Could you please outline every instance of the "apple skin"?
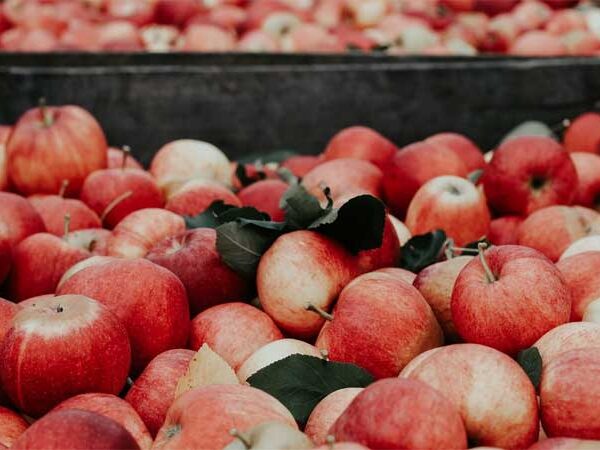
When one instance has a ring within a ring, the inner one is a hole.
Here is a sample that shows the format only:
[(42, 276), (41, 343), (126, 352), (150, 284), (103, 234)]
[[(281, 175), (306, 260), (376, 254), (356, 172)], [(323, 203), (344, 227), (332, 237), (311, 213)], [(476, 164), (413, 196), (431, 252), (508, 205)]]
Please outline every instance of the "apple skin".
[[(487, 30), (483, 38), (478, 47), (481, 51), (499, 53), (507, 53), (521, 32), (516, 20), (509, 14), (499, 14), (499, 15), (491, 19)], [(496, 0), (486, 0), (491, 2)]]
[(182, 349), (172, 349), (159, 354), (148, 364), (129, 390), (124, 399), (135, 409), (146, 425), (153, 438), (164, 422), (168, 410), (174, 400), (175, 392), (179, 379), (186, 374), (191, 359), (195, 356), (195, 351)]
[(135, 211), (123, 219), (115, 228), (112, 236), (107, 243), (107, 255), (112, 256), (126, 258), (140, 258), (145, 256), (152, 248), (156, 244), (169, 237), (178, 235), (186, 230), (185, 222), (182, 217), (172, 212), (163, 209), (153, 208), (148, 208)]
[(416, 277), (412, 284), (418, 289), (431, 308), (444, 333), (446, 340), (452, 342), (458, 341), (458, 334), (452, 320), (451, 307), (452, 292), (457, 278), (462, 270), (473, 258), (472, 256), (459, 256), (454, 258), (434, 264), (422, 270)]
[(570, 204), (574, 198), (577, 190), (577, 175), (575, 167), (568, 154), (560, 145), (550, 138), (531, 136), (522, 136), (510, 140), (502, 144), (494, 153), (493, 157), (482, 178), (485, 193), (490, 207), (498, 213), (506, 214), (527, 215), (541, 208), (557, 204)]
[[(124, 150), (112, 147), (107, 148), (107, 169), (118, 169), (123, 168), (123, 164), (127, 169), (135, 169), (144, 170), (143, 166), (133, 157), (129, 155), (124, 156)], [(125, 156), (125, 162), (122, 161)]]
[(80, 248), (89, 252), (93, 255), (106, 255), (107, 249), (108, 241), (112, 234), (110, 231), (102, 228), (88, 228), (70, 232), (66, 238), (65, 241), (76, 247)]
[(362, 126), (353, 126), (342, 130), (335, 134), (328, 143), (323, 155), (326, 161), (345, 158), (359, 159), (368, 161), (377, 166), (383, 171), (390, 159), (394, 156), (398, 149), (393, 143), (376, 131), (370, 128)]
[(323, 162), (321, 156), (299, 155), (289, 158), (281, 164), (281, 167), (290, 170), (296, 177), (303, 178), (307, 174), (313, 169)]
[(485, 259), (496, 279), (493, 283), (488, 283), (480, 258), (473, 259), (460, 273), (455, 283), (452, 295), (451, 305), (452, 319), (461, 338), (466, 342), (486, 345), (514, 356), (519, 351), (529, 347), (548, 331), (568, 321), (571, 308), (571, 294), (558, 269), (544, 256), (536, 250), (520, 246), (500, 246), (491, 248), (485, 252)]
[(67, 199), (57, 195), (35, 195), (28, 198), (28, 200), (41, 217), (48, 232), (57, 236), (63, 236), (65, 228), (65, 215), (70, 215), (69, 230), (72, 231), (89, 228), (101, 228), (102, 225), (97, 214), (82, 202), (76, 199)]
[[(147, 208), (161, 208), (165, 203), (160, 189), (151, 175), (138, 169), (119, 168), (100, 170), (92, 173), (85, 179), (79, 198), (100, 216), (107, 228), (113, 228), (132, 212)], [(127, 193), (131, 193), (128, 197), (124, 198), (112, 208), (112, 204)]]
[[(253, 291), (252, 285), (223, 263), (217, 250), (216, 245), (217, 235), (215, 229), (199, 228), (186, 231), (173, 237), (169, 237), (157, 243), (146, 256), (147, 259), (169, 270), (179, 277), (186, 289), (192, 317), (210, 307), (227, 302), (251, 299)], [(196, 269), (202, 267), (201, 272)]]
[(6, 164), (6, 144), (10, 135), (12, 131), (12, 126), (0, 125), (0, 191), (7, 191), (10, 187)]
[(132, 350), (132, 370), (134, 374), (139, 374), (150, 360), (165, 350), (185, 347), (189, 332), (189, 308), (184, 287), (179, 279), (171, 272), (144, 259), (117, 259), (108, 263), (90, 266), (76, 273), (62, 284), (56, 295), (79, 294), (93, 298), (108, 307), (123, 323), (128, 332)]
[(566, 149), (570, 152), (586, 152), (600, 154), (600, 114), (591, 112), (580, 115), (574, 120), (564, 133), (563, 143)]
[(571, 321), (578, 321), (582, 320), (584, 312), (589, 304), (600, 297), (600, 280), (597, 275), (600, 262), (600, 251), (591, 251), (582, 253), (562, 259), (556, 264), (572, 294), (572, 300)]
[(3, 388), (11, 400), (20, 410), (33, 417), (40, 417), (62, 401), (79, 393), (96, 392), (118, 394), (123, 387), (130, 367), (131, 351), (127, 332), (117, 317), (97, 301), (77, 294), (38, 299), (21, 308), (13, 318), (13, 326), (0, 345), (0, 357), (3, 363), (0, 369), (0, 377)]
[(409, 363), (400, 374), (401, 377), (422, 381), (438, 391), (450, 401), (460, 412), (470, 439), (480, 445), (510, 449), (527, 448), (537, 441), (539, 430), (538, 405), (535, 389), (528, 377), (519, 365), (507, 355), (488, 347), (474, 344), (455, 344), (431, 350), (420, 355)]
[(548, 437), (565, 437), (600, 440), (600, 417), (597, 413), (597, 400), (600, 395), (600, 388), (597, 382), (600, 372), (600, 347), (588, 347), (563, 353), (550, 361), (543, 369), (540, 388), (540, 405), (542, 424)]
[(158, 23), (172, 25), (181, 26), (190, 18), (200, 11), (200, 3), (194, 0), (156, 0), (155, 4), (155, 17)]
[(387, 267), (396, 267), (399, 263), (401, 252), (401, 246), (399, 238), (391, 216), (386, 215), (384, 226), (381, 246), (374, 249), (360, 251), (355, 258), (358, 268), (361, 273), (365, 273)]
[(285, 358), (291, 355), (298, 354), (319, 357), (323, 357), (316, 347), (306, 342), (294, 339), (279, 339), (262, 346), (248, 357), (242, 364), (237, 371), (237, 375), (241, 382), (245, 382), (249, 377), (263, 368), (275, 362)]
[(195, 216), (205, 211), (215, 201), (221, 200), (226, 204), (234, 206), (242, 206), (240, 199), (231, 191), (220, 183), (208, 180), (192, 180), (187, 182), (169, 196), (165, 208), (170, 211), (182, 216)]
[(552, 329), (540, 338), (534, 345), (540, 353), (544, 365), (546, 365), (564, 353), (573, 350), (590, 347), (600, 347), (600, 325), (595, 323), (587, 322), (571, 322)]
[(397, 279), (397, 280), (405, 282), (409, 284), (413, 284), (417, 276), (417, 274), (404, 269), (393, 267), (384, 268), (373, 271), (376, 273), (383, 273), (391, 276)]
[(225, 30), (218, 26), (207, 24), (196, 24), (192, 23), (185, 28), (181, 36), (178, 49), (184, 52), (227, 52), (234, 51), (236, 47), (236, 43), (235, 34)]
[(77, 195), (86, 177), (94, 171), (105, 168), (107, 164), (106, 150), (108, 146), (103, 132), (99, 124), (89, 112), (77, 106), (34, 108), (24, 113), (15, 126), (6, 147), (8, 164), (7, 168), (11, 181), (18, 191), (26, 195), (39, 194), (55, 194), (59, 191), (64, 180), (68, 180), (67, 195)]
[(83, 449), (112, 450), (116, 449), (127, 450), (138, 450), (139, 446), (129, 432), (115, 421), (104, 416), (93, 412), (73, 409), (50, 413), (33, 424), (17, 439), (11, 448), (17, 450), (31, 450), (42, 448), (49, 450), (63, 450), (69, 448), (74, 449), (78, 448)]
[(152, 438), (146, 426), (137, 413), (129, 403), (122, 399), (112, 394), (95, 393), (88, 393), (79, 395), (69, 398), (58, 405), (51, 411), (54, 412), (72, 409), (88, 411), (99, 414), (115, 421), (125, 428), (135, 440), (141, 450), (149, 450), (152, 446)]
[(587, 26), (585, 16), (578, 10), (567, 9), (565, 10), (557, 11), (547, 23), (545, 27), (545, 30), (552, 34), (559, 36), (577, 30), (586, 30)]
[(356, 397), (359, 393), (363, 391), (363, 388), (344, 388), (333, 392), (320, 401), (310, 414), (304, 430), (305, 434), (313, 441), (316, 446), (326, 444), (328, 434), (331, 427)]
[(439, 393), (421, 381), (394, 378), (377, 381), (363, 390), (337, 420), (330, 431), (337, 441), (349, 441), (359, 443), (373, 450), (397, 448), (443, 448), (462, 449), (467, 448), (467, 439), (465, 429), (458, 410)]
[(468, 171), (471, 172), (484, 168), (486, 164), (482, 152), (475, 143), (465, 136), (457, 133), (439, 133), (425, 140), (426, 143), (436, 146), (446, 147), (455, 153), (464, 163)]
[(488, 234), (488, 240), (494, 245), (516, 245), (518, 242), (518, 230), (524, 219), (519, 216), (504, 216), (492, 220), (490, 223), (490, 228)]
[[(235, 371), (257, 350), (267, 344), (279, 339), (283, 339), (283, 336), (270, 317), (259, 309), (244, 303), (235, 302), (214, 306), (200, 313), (192, 320), (189, 343), (191, 349), (197, 351), (205, 343), (209, 345), (211, 349), (221, 356)], [(237, 332), (231, 333), (231, 329)]]
[(327, 237), (316, 232), (303, 230), (281, 235), (261, 258), (257, 273), (257, 290), (263, 309), (275, 322), (280, 329), (291, 336), (308, 338), (317, 335), (325, 320), (317, 314), (305, 309), (308, 303), (326, 310), (330, 308), (344, 286), (352, 280), (359, 272), (354, 257), (338, 243)]
[(22, 416), (7, 408), (0, 406), (0, 445), (5, 445), (5, 448), (9, 448), (20, 435), (27, 429), (29, 425)]
[(431, 179), (443, 175), (467, 176), (469, 171), (465, 164), (455, 152), (445, 146), (437, 146), (424, 142), (418, 142), (405, 147), (396, 153), (384, 170), (383, 188), (384, 192), (384, 198), (393, 215), (400, 219), (404, 218), (411, 200), (420, 187)]
[(0, 237), (8, 240), (11, 246), (14, 246), (30, 235), (46, 231), (44, 223), (41, 217), (31, 204), (24, 198), (16, 194), (5, 192), (0, 192)]
[(453, 239), (456, 245), (460, 247), (486, 236), (489, 230), (490, 222), (490, 213), (487, 206), (485, 197), (479, 189), (468, 180), (454, 176), (441, 176), (432, 179), (425, 183), (416, 193), (409, 205), (406, 217), (406, 224), (412, 235), (419, 235), (439, 229), (443, 229), (449, 238)]
[(239, 199), (243, 205), (253, 207), (262, 212), (268, 213), (272, 220), (278, 222), (283, 222), (285, 219), (285, 212), (280, 206), (281, 199), (290, 186), (281, 180), (261, 180), (242, 189), (238, 194)]
[(12, 321), (14, 316), (17, 312), (19, 308), (16, 303), (0, 298), (0, 344), (5, 336), (12, 326)]
[(559, 261), (567, 258), (573, 256), (583, 253), (594, 251), (600, 251), (600, 235), (596, 234), (584, 237), (572, 243), (563, 253), (559, 259)]
[(529, 450), (596, 450), (598, 447), (598, 442), (591, 440), (585, 440), (570, 438), (551, 438), (542, 440), (530, 447)]
[(332, 444), (326, 444), (318, 446), (313, 450), (369, 450), (368, 448), (362, 445), (352, 442), (336, 442)]
[[(358, 277), (343, 289), (333, 312), (333, 319), (324, 325), (315, 344), (318, 349), (326, 350), (330, 360), (353, 363), (367, 370), (377, 379), (397, 376), (404, 366), (420, 353), (443, 344), (442, 331), (430, 307), (416, 288), (385, 273), (370, 273)], [(371, 325), (375, 323), (379, 324), (374, 329)]]
[(553, 12), (549, 6), (542, 2), (536, 1), (530, 2), (522, 2), (515, 7), (511, 13), (517, 22), (523, 32), (537, 29), (544, 28), (547, 22), (551, 19)]
[(567, 54), (567, 47), (563, 44), (559, 38), (549, 33), (542, 31), (529, 31), (518, 37), (508, 52), (513, 55), (533, 57), (539, 57), (562, 56)]
[(4, 282), (10, 272), (12, 262), (12, 247), (8, 239), (0, 237), (0, 287)]
[(281, 422), (297, 429), (296, 423), (290, 412), (276, 399), (262, 391), (248, 386), (238, 385), (209, 385), (196, 388), (187, 392), (175, 400), (168, 412), (164, 423), (157, 435), (153, 449), (176, 449), (180, 450), (210, 448), (222, 448), (235, 439), (229, 432), (233, 427), (242, 432), (267, 421), (274, 421)]
[(12, 259), (12, 268), (7, 282), (10, 299), (18, 302), (35, 296), (53, 293), (65, 271), (78, 262), (90, 256), (90, 252), (74, 246), (65, 240), (49, 233), (37, 233), (20, 242), (13, 250)]
[(575, 203), (590, 208), (595, 208), (600, 210), (600, 155), (591, 153), (577, 152), (573, 152), (571, 157), (577, 171), (579, 182)]

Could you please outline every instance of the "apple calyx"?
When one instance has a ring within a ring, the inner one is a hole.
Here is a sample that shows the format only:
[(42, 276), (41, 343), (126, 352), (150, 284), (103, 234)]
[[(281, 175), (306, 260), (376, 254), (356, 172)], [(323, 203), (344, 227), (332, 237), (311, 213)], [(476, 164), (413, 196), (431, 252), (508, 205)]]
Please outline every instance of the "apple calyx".
[(64, 309), (60, 304), (58, 306), (57, 304), (56, 311), (57, 313), (61, 313), (65, 310)]
[(488, 283), (493, 283), (497, 281), (497, 279), (494, 275), (489, 266), (484, 254), (484, 251), (488, 248), (488, 244), (484, 242), (478, 243), (478, 248), (479, 258), (483, 267)]
[(128, 191), (120, 195), (110, 202), (102, 213), (100, 217), (101, 222), (104, 222), (106, 218), (115, 207), (123, 201), (128, 198), (133, 194), (133, 191)]
[(237, 428), (232, 428), (229, 432), (229, 434), (237, 439), (243, 444), (246, 449), (251, 449), (252, 445), (249, 440), (248, 436), (236, 429)]
[(58, 194), (59, 197), (63, 197), (64, 199), (65, 194), (70, 182), (68, 179), (64, 179), (61, 184)]
[(321, 316), (324, 319), (328, 321), (332, 321), (334, 318), (334, 316), (318, 306), (311, 303), (307, 303), (304, 308), (305, 308), (305, 310), (314, 312)]
[(326, 444), (328, 449), (331, 450), (333, 450), (335, 445), (336, 441), (335, 437), (332, 435), (327, 435), (325, 439), (325, 444)]
[(41, 114), (42, 123), (44, 127), (48, 128), (52, 126), (54, 122), (54, 118), (52, 112), (48, 109), (45, 97), (43, 97), (39, 99), (39, 106)]
[(121, 147), (122, 155), (122, 163), (121, 168), (123, 171), (126, 167), (127, 160), (131, 153), (131, 150), (130, 146), (126, 145), (124, 145)]
[(64, 217), (64, 227), (63, 240), (68, 240), (68, 239), (70, 228), (71, 217), (69, 213), (66, 213)]

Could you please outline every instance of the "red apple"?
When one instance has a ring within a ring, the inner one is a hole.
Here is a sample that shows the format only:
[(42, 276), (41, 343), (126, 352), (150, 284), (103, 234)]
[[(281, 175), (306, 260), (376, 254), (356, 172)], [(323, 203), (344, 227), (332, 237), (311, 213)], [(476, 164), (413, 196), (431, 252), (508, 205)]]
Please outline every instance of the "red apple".
[(15, 440), (27, 429), (29, 425), (23, 417), (9, 409), (0, 406), (0, 445), (4, 445), (7, 448), (11, 447)]
[(106, 139), (100, 125), (90, 113), (77, 106), (48, 107), (42, 106), (28, 111), (19, 119), (13, 130), (6, 148), (8, 164), (7, 168), (11, 181), (18, 191), (26, 195), (39, 193), (54, 194), (59, 191), (64, 180), (68, 180), (67, 194), (75, 195), (79, 192), (84, 180), (91, 172), (106, 167), (107, 161), (106, 151), (107, 147)]
[[(395, 377), (409, 361), (419, 354), (443, 344), (443, 334), (430, 307), (419, 292), (411, 285), (384, 273), (368, 273), (356, 279), (342, 290), (333, 312), (333, 318), (324, 325), (315, 344), (319, 349), (326, 350), (329, 358), (334, 361), (353, 363), (369, 371), (377, 378)], [(379, 324), (376, 328), (371, 327), (373, 323)]]
[(292, 27), (289, 32), (283, 34), (281, 38), (281, 48), (283, 52), (302, 53), (338, 53), (345, 50), (339, 38), (334, 34), (316, 24), (305, 23), (301, 23)]
[(519, 216), (504, 216), (491, 220), (490, 227), (487, 238), (494, 245), (514, 245), (518, 243), (518, 230), (524, 219)]
[(513, 55), (533, 57), (540, 57), (559, 56), (567, 54), (567, 48), (559, 38), (549, 33), (542, 31), (529, 31), (516, 39), (509, 52)]
[(395, 154), (398, 149), (394, 144), (376, 131), (370, 128), (361, 126), (354, 126), (342, 130), (332, 137), (324, 152), (324, 160), (330, 160), (348, 158), (360, 159), (368, 161), (376, 165), (383, 171), (388, 162)]
[(280, 180), (263, 180), (252, 184), (242, 189), (238, 194), (239, 199), (243, 205), (253, 207), (268, 214), (273, 221), (281, 222), (285, 220), (285, 214), (280, 205), (281, 198), (288, 189), (290, 185)]
[(542, 424), (546, 434), (550, 437), (565, 437), (600, 440), (600, 417), (597, 413), (600, 390), (597, 381), (600, 374), (600, 347), (588, 347), (563, 353), (544, 366), (540, 388), (540, 404)]
[(106, 255), (107, 249), (108, 241), (112, 235), (111, 231), (101, 228), (91, 228), (87, 229), (83, 229), (72, 232), (70, 232), (66, 238), (66, 241), (70, 244), (76, 247), (87, 251), (93, 255)]
[(248, 386), (238, 385), (209, 385), (194, 389), (185, 393), (174, 402), (169, 411), (162, 427), (159, 431), (154, 444), (154, 449), (183, 449), (222, 448), (235, 438), (229, 433), (232, 428), (242, 432), (267, 421), (278, 421), (297, 429), (296, 422), (291, 414), (278, 400), (262, 391)]
[(178, 50), (186, 52), (231, 52), (235, 50), (236, 46), (235, 35), (217, 26), (211, 25), (204, 25), (192, 24), (186, 28), (181, 37), (181, 41)]
[[(146, 256), (152, 262), (168, 269), (179, 277), (186, 289), (192, 316), (212, 306), (227, 302), (245, 300), (250, 298), (252, 294), (252, 288), (249, 282), (241, 277), (222, 262), (216, 247), (217, 236), (215, 229), (202, 228), (187, 231), (172, 237), (167, 238), (154, 245)], [(196, 269), (202, 267), (201, 271)]]
[(404, 379), (387, 379), (378, 381), (364, 389), (355, 399), (335, 423), (330, 432), (339, 441), (349, 441), (362, 444), (373, 450), (397, 448), (408, 448), (413, 449), (428, 448), (467, 449), (467, 439), (464, 425), (457, 409), (437, 391), (419, 381)]
[(59, 46), (59, 42), (56, 37), (51, 31), (44, 29), (28, 29), (24, 27), (16, 27), (4, 32), (0, 37), (0, 46), (4, 51), (15, 52), (44, 53), (56, 51)]
[(519, 246), (501, 246), (493, 247), (470, 262), (460, 273), (455, 283), (452, 295), (451, 306), (452, 318), (459, 334), (466, 342), (482, 344), (510, 354), (515, 354), (519, 351), (529, 347), (548, 331), (569, 320), (571, 305), (571, 294), (560, 273), (549, 260), (536, 250)]
[(82, 410), (95, 413), (113, 420), (125, 428), (135, 440), (141, 450), (149, 450), (152, 446), (152, 438), (144, 423), (131, 405), (124, 400), (112, 394), (94, 393), (87, 393), (74, 396), (64, 401), (55, 407), (52, 411), (52, 413), (65, 410)]
[(89, 228), (101, 228), (101, 223), (98, 215), (82, 202), (76, 199), (68, 199), (64, 198), (60, 195), (35, 195), (28, 198), (29, 201), (41, 217), (48, 232), (57, 236), (63, 236), (65, 228), (65, 216), (69, 214), (70, 220), (68, 229), (72, 231)]
[(12, 326), (12, 321), (14, 316), (18, 310), (18, 306), (14, 303), (4, 299), (0, 297), (0, 343), (3, 341), (4, 337), (9, 330)]
[(6, 238), (0, 238), (0, 285), (3, 284), (10, 271), (12, 263), (12, 247), (9, 240)]
[(583, 316), (588, 305), (592, 302), (600, 297), (600, 280), (598, 277), (598, 269), (600, 262), (600, 251), (593, 251), (589, 252), (585, 252), (561, 259), (556, 266), (560, 271), (565, 281), (571, 292), (572, 300), (571, 321), (581, 321)]
[(464, 163), (468, 171), (471, 172), (485, 167), (485, 162), (482, 151), (477, 147), (475, 143), (465, 136), (455, 133), (439, 133), (425, 140), (426, 143), (436, 146), (446, 147), (455, 153)]
[(595, 208), (600, 211), (600, 155), (596, 154), (581, 152), (573, 152), (571, 156), (577, 172), (579, 183), (575, 200), (576, 204), (591, 208)]
[(422, 381), (444, 395), (460, 412), (471, 442), (481, 445), (503, 448), (527, 448), (537, 441), (539, 430), (538, 405), (535, 390), (527, 375), (516, 362), (501, 352), (485, 346), (472, 344), (456, 344), (431, 350), (417, 357), (407, 365), (399, 376), (406, 378)]
[(96, 392), (118, 394), (123, 387), (129, 370), (131, 353), (127, 332), (117, 317), (97, 301), (78, 295), (67, 295), (36, 300), (23, 307), (14, 317), (13, 326), (0, 345), (0, 356), (3, 362), (0, 368), (0, 376), (4, 390), (20, 410), (33, 417), (39, 417), (62, 401), (79, 393)]
[(112, 20), (107, 22), (103, 22), (98, 28), (98, 42), (100, 49), (106, 51), (129, 52), (134, 52), (143, 50), (143, 44), (137, 28), (131, 22), (124, 20)]
[(511, 13), (517, 22), (522, 31), (528, 31), (543, 28), (552, 17), (553, 13), (551, 8), (543, 2), (536, 0), (529, 0), (529, 1), (518, 4)]
[(386, 268), (376, 270), (375, 273), (383, 273), (391, 276), (397, 279), (397, 280), (405, 282), (409, 284), (413, 284), (414, 280), (415, 280), (417, 275), (414, 273), (404, 269), (392, 267)]
[(135, 440), (126, 429), (111, 419), (89, 411), (77, 410), (67, 410), (50, 413), (29, 427), (15, 442), (11, 448), (17, 450), (27, 450), (39, 448), (50, 450), (63, 450), (69, 448), (92, 448), (100, 450), (138, 450), (139, 448)]
[(60, 36), (58, 45), (60, 50), (65, 51), (100, 51), (99, 36), (100, 28), (98, 24), (85, 20), (74, 19), (69, 22), (66, 29)]
[(10, 135), (12, 131), (12, 127), (3, 125), (0, 125), (0, 191), (4, 191), (8, 190), (10, 186), (9, 181), (7, 170), (6, 151), (6, 144)]
[(344, 388), (333, 392), (320, 401), (310, 414), (304, 430), (305, 434), (313, 441), (316, 446), (326, 444), (330, 428), (353, 401), (359, 393), (363, 391), (363, 388)]
[(572, 243), (564, 252), (561, 256), (559, 260), (560, 260), (583, 253), (588, 252), (592, 252), (600, 251), (600, 235), (596, 234), (584, 237)]
[(453, 176), (441, 176), (432, 179), (423, 185), (416, 193), (409, 205), (406, 218), (406, 224), (413, 235), (419, 235), (439, 229), (443, 229), (449, 238), (453, 239), (457, 246), (462, 246), (475, 241), (487, 235), (490, 223), (490, 215), (485, 198), (480, 190), (468, 180)]
[(115, 169), (124, 167), (130, 169), (138, 169), (143, 170), (143, 166), (125, 150), (112, 147), (109, 147), (107, 151), (107, 169)]
[(105, 4), (106, 12), (112, 19), (120, 19), (127, 20), (139, 27), (151, 23), (154, 19), (154, 12), (155, 2), (146, 0), (107, 0)]
[(570, 152), (581, 152), (600, 153), (600, 114), (591, 112), (580, 115), (574, 119), (564, 134), (563, 142), (566, 149)]
[(524, 136), (512, 139), (504, 143), (495, 151), (494, 155), (483, 176), (482, 181), (489, 204), (492, 209), (499, 213), (529, 214), (544, 207), (559, 204), (570, 204), (576, 194), (577, 182), (577, 175), (575, 167), (568, 154), (560, 145), (553, 140), (545, 137)]
[(294, 156), (289, 158), (281, 164), (281, 168), (286, 168), (292, 172), (296, 177), (302, 178), (322, 162), (321, 158), (317, 156)]
[[(244, 303), (235, 302), (214, 306), (198, 314), (192, 321), (189, 343), (189, 347), (197, 352), (203, 344), (208, 344), (212, 350), (218, 354), (236, 371), (258, 349), (269, 343), (283, 338), (283, 336), (270, 317), (259, 309)], [(230, 334), (228, 330), (237, 330), (235, 334)]]
[(168, 25), (153, 25), (155, 24), (143, 27), (140, 31), (140, 36), (146, 50), (152, 52), (169, 52), (173, 50), (180, 35), (178, 28)]
[(0, 192), (0, 238), (8, 240), (11, 246), (14, 246), (30, 235), (46, 231), (42, 218), (27, 200), (13, 193)]
[(185, 231), (185, 223), (183, 218), (176, 214), (166, 210), (155, 208), (145, 208), (133, 212), (119, 222), (113, 231), (113, 236), (107, 241), (107, 255), (126, 258), (137, 258), (144, 257), (152, 248), (156, 244), (169, 237), (178, 235)]
[(198, 12), (200, 11), (200, 3), (196, 0), (155, 0), (155, 16), (158, 23), (172, 25), (181, 26), (189, 19)]
[[(479, 46), (480, 50), (488, 52), (501, 53), (505, 53), (509, 51), (521, 32), (516, 20), (509, 14), (500, 14), (490, 20), (487, 32), (486, 33)], [(487, 0), (489, 3), (497, 0)]]
[(360, 272), (364, 273), (387, 267), (395, 267), (399, 262), (401, 250), (400, 241), (390, 215), (386, 216), (382, 238), (382, 244), (378, 247), (370, 250), (366, 250), (359, 252), (356, 258), (356, 264)]
[(60, 290), (62, 286), (67, 280), (80, 271), (88, 267), (106, 264), (113, 261), (117, 260), (119, 258), (100, 255), (94, 255), (75, 264), (68, 269), (63, 275), (58, 283), (56, 291)]
[(600, 38), (590, 31), (584, 30), (575, 30), (561, 36), (561, 40), (566, 47), (569, 55), (590, 56), (594, 56), (600, 49)]
[(399, 218), (404, 217), (412, 198), (421, 186), (431, 179), (443, 175), (467, 176), (469, 171), (465, 164), (455, 152), (446, 147), (433, 145), (424, 142), (420, 142), (408, 146), (400, 150), (391, 160), (384, 172), (383, 186), (384, 190), (384, 197), (393, 214)]
[(165, 208), (166, 209), (182, 216), (195, 216), (207, 210), (212, 203), (216, 201), (221, 200), (226, 204), (234, 206), (242, 206), (240, 199), (228, 188), (217, 182), (209, 180), (191, 180), (186, 183), (169, 195)]
[(279, 49), (279, 43), (276, 38), (262, 30), (258, 29), (256, 30), (251, 30), (243, 34), (238, 41), (237, 46), (238, 50), (245, 52), (260, 53), (276, 53)]
[(585, 17), (580, 11), (572, 9), (567, 9), (555, 12), (548, 22), (546, 23), (545, 30), (552, 34), (559, 36), (572, 31), (579, 30), (583, 30), (587, 29)]
[(600, 325), (595, 323), (585, 322), (571, 322), (552, 329), (541, 337), (534, 345), (540, 353), (544, 365), (548, 364), (564, 353), (573, 350), (590, 347), (600, 347)]
[(175, 391), (180, 378), (186, 374), (189, 364), (195, 354), (192, 350), (174, 349), (163, 352), (156, 356), (146, 367), (139, 377), (135, 380), (133, 385), (128, 392), (125, 399), (135, 409), (146, 425), (152, 436), (154, 437), (164, 422), (168, 409), (175, 399)]
[(529, 450), (595, 450), (597, 447), (597, 441), (589, 440), (584, 440), (572, 438), (551, 438), (542, 440), (530, 447)]
[(507, 12), (512, 10), (519, 0), (475, 0), (475, 6), (476, 10), (484, 12), (489, 15), (493, 15)]

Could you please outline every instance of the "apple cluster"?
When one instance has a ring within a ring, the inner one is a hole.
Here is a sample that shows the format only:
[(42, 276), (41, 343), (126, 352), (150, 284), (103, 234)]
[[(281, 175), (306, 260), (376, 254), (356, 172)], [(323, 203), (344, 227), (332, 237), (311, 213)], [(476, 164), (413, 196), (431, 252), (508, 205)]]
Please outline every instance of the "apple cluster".
[(472, 56), (481, 53), (499, 53), (523, 56), (600, 55), (600, 8), (591, 0), (4, 0), (0, 5), (0, 50), (12, 52), (49, 52), (54, 51), (119, 52), (238, 52), (335, 53), (350, 51), (368, 52), (377, 51), (395, 55), (419, 54)]
[[(107, 449), (448, 449), (481, 448), (553, 450), (600, 449), (600, 114), (591, 111), (565, 123), (560, 137), (549, 127), (527, 125), (508, 135), (494, 150), (484, 154), (468, 137), (447, 131), (401, 148), (373, 129), (355, 125), (337, 132), (318, 156), (289, 155), (258, 159), (252, 163), (232, 163), (217, 146), (198, 140), (178, 140), (162, 146), (146, 171), (127, 148), (111, 148), (98, 121), (80, 106), (40, 106), (24, 113), (15, 125), (0, 127), (0, 288), (5, 299), (0, 299), (0, 449)], [(340, 224), (362, 230), (365, 222), (377, 232), (375, 242), (365, 235), (348, 235)]]

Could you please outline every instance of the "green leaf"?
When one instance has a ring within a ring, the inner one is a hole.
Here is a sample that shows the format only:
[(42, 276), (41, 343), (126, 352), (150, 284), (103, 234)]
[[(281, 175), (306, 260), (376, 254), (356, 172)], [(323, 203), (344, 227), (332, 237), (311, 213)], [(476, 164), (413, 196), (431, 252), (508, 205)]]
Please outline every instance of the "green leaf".
[(286, 221), (291, 229), (306, 229), (312, 224), (325, 214), (318, 199), (307, 191), (302, 185), (293, 185), (285, 192), (280, 202), (280, 206), (285, 212)]
[(541, 355), (539, 351), (535, 346), (521, 351), (517, 354), (517, 361), (530, 379), (536, 390), (536, 392), (539, 388), (541, 378), (543, 363)]
[(187, 229), (204, 228), (215, 228), (224, 223), (219, 220), (219, 216), (225, 212), (233, 208), (238, 208), (234, 206), (225, 204), (222, 200), (219, 200), (214, 202), (203, 212), (195, 216), (184, 216)]
[(288, 169), (284, 167), (280, 167), (277, 171), (277, 174), (280, 179), (286, 183), (290, 185), (300, 184), (299, 183), (300, 181), (298, 177), (297, 177)]
[(400, 266), (412, 272), (417, 273), (426, 267), (438, 261), (443, 251), (447, 236), (443, 230), (437, 230), (426, 234), (412, 237), (402, 248), (401, 255), (401, 261)]
[(312, 356), (295, 354), (278, 361), (258, 371), (247, 380), (251, 386), (263, 390), (277, 399), (290, 410), (297, 422), (305, 424), (310, 414), (318, 403), (329, 394), (340, 389), (350, 387), (365, 387), (374, 381), (373, 376), (363, 369), (353, 364), (334, 362)]
[(252, 207), (232, 207), (217, 214), (218, 219), (222, 224), (242, 219), (246, 220), (261, 221), (270, 221), (270, 217), (267, 213), (261, 212), (256, 209)]
[(472, 184), (477, 185), (484, 173), (484, 169), (478, 169), (468, 174), (467, 178)]
[(287, 149), (281, 149), (268, 152), (255, 154), (251, 154), (243, 157), (238, 160), (239, 163), (244, 163), (248, 164), (259, 163), (265, 164), (272, 163), (280, 163), (298, 154), (296, 151)]
[(244, 187), (248, 186), (258, 181), (265, 179), (267, 175), (263, 171), (257, 170), (253, 177), (249, 176), (247, 172), (246, 165), (238, 162), (236, 169), (235, 174), (241, 185)]

